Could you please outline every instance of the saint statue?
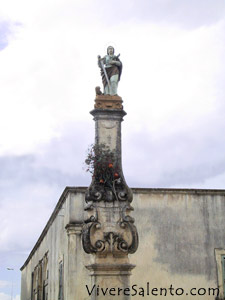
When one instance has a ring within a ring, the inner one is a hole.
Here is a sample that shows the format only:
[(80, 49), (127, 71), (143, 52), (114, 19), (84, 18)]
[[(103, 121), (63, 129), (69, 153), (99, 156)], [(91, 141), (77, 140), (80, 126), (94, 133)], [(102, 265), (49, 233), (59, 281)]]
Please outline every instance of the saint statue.
[(114, 48), (110, 45), (107, 49), (107, 55), (105, 55), (102, 59), (99, 55), (98, 58), (98, 65), (101, 69), (102, 83), (103, 81), (104, 90), (104, 94), (107, 95), (117, 95), (118, 82), (119, 82), (121, 76), (122, 68), (122, 64), (119, 58), (119, 55), (117, 56), (114, 55)]

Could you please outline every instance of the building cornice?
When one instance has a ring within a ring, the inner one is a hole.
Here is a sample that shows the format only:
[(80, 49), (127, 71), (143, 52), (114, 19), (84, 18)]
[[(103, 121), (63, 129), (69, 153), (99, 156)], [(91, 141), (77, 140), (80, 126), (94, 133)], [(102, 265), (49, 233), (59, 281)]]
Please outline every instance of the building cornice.
[(225, 197), (225, 190), (219, 189), (191, 189), (173, 188), (132, 188), (133, 193), (135, 194), (139, 193), (144, 194), (150, 194), (148, 193), (157, 194), (181, 194), (200, 195), (224, 195)]

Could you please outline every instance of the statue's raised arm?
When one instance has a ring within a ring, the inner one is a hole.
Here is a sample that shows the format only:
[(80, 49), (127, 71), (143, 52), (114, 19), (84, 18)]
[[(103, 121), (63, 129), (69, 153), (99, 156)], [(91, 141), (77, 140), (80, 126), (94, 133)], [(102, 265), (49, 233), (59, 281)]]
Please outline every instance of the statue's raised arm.
[(98, 66), (100, 67), (101, 71), (102, 80), (104, 88), (104, 94), (107, 95), (117, 95), (118, 82), (119, 82), (121, 76), (122, 70), (122, 64), (119, 58), (120, 55), (114, 55), (114, 48), (110, 45), (107, 49), (107, 55), (102, 58), (98, 55)]

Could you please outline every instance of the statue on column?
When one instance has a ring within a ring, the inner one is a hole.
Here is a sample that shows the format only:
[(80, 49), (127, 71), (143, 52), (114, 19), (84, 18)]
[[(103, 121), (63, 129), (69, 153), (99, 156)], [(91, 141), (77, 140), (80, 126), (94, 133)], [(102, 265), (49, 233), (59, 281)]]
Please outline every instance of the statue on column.
[(115, 49), (111, 46), (110, 45), (107, 49), (107, 55), (105, 55), (102, 59), (101, 56), (98, 56), (98, 66), (100, 67), (101, 71), (102, 80), (104, 88), (104, 95), (118, 96), (117, 95), (118, 81), (119, 83), (120, 79), (122, 71), (122, 64), (119, 58), (120, 55), (114, 55)]
[[(93, 288), (100, 286), (108, 289), (112, 286), (116, 288), (122, 287), (123, 291), (130, 290), (130, 283), (129, 278), (131, 271), (135, 266), (130, 263), (128, 255), (136, 252), (138, 245), (138, 234), (134, 218), (130, 215), (133, 209), (131, 205), (133, 198), (132, 190), (127, 185), (122, 171), (121, 150), (121, 123), (126, 113), (123, 109), (122, 98), (117, 95), (118, 83), (120, 79), (122, 67), (122, 63), (119, 59), (119, 55), (115, 56), (113, 47), (109, 46), (107, 49), (107, 55), (102, 58), (98, 56), (98, 65), (101, 70), (102, 79), (104, 87), (104, 94), (100, 91), (100, 87), (95, 87), (96, 93), (94, 110), (89, 113), (94, 117), (95, 125), (95, 144), (91, 148), (86, 159), (87, 169), (92, 175), (92, 181), (85, 194), (85, 208), (84, 223), (82, 231), (82, 240), (83, 248), (85, 252), (92, 255), (91, 263), (85, 267), (90, 271), (91, 279)], [(112, 294), (104, 295), (93, 294), (92, 300), (112, 300)], [(126, 293), (116, 295), (116, 300), (127, 300), (131, 298)]]

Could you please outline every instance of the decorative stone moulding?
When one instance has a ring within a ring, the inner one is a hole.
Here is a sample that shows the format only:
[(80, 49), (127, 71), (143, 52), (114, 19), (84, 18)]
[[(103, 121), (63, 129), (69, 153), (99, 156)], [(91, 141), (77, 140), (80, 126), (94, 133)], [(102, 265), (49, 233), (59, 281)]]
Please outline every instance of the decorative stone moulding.
[(117, 201), (126, 202), (132, 202), (133, 195), (132, 192), (126, 184), (124, 179), (121, 173), (120, 172), (119, 178), (112, 181), (112, 187), (108, 187), (104, 184), (100, 183), (98, 183), (94, 181), (88, 189), (86, 193), (85, 198), (86, 202), (102, 202), (100, 201), (107, 202), (112, 202)]
[(107, 203), (103, 204), (97, 203), (90, 204), (85, 208), (88, 213), (90, 217), (86, 219), (83, 229), (83, 246), (86, 253), (94, 253), (101, 257), (105, 257), (109, 254), (111, 254), (115, 257), (127, 256), (128, 253), (133, 253), (137, 250), (138, 244), (138, 237), (137, 230), (134, 224), (134, 220), (129, 214), (133, 209), (130, 204), (124, 203), (120, 203), (118, 201), (114, 202), (111, 208)]
[(96, 95), (95, 102), (95, 108), (104, 109), (123, 109), (123, 107), (122, 102), (123, 102), (121, 97), (117, 96), (105, 95)]

